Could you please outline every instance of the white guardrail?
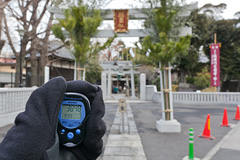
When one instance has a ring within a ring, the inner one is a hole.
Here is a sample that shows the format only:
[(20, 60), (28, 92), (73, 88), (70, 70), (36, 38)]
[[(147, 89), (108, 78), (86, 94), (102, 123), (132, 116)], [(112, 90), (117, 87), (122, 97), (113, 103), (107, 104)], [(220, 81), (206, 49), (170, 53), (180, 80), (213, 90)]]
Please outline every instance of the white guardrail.
[(13, 123), (16, 116), (18, 114), (23, 111), (24, 111), (26, 103), (30, 95), (36, 88), (37, 87), (32, 87), (34, 88), (0, 88), (0, 127)]
[(173, 102), (177, 103), (181, 102), (182, 103), (194, 103), (199, 104), (203, 103), (214, 104), (218, 103), (219, 104), (236, 104), (240, 103), (240, 93), (238, 92), (199, 92), (201, 93), (193, 92), (173, 92)]
[[(0, 127), (13, 123), (16, 116), (18, 114), (23, 111), (24, 111), (26, 103), (30, 95), (36, 88), (36, 87), (32, 88), (0, 88)], [(173, 102), (174, 104), (181, 103), (188, 104), (192, 103), (200, 105), (201, 104), (240, 104), (240, 93), (238, 92), (199, 92), (201, 93), (193, 92), (173, 92)], [(160, 103), (161, 101), (161, 93), (157, 91), (156, 86), (151, 85), (147, 85), (146, 88), (146, 100), (148, 101), (152, 101), (156, 103)]]
[[(240, 93), (238, 92), (172, 92), (173, 96), (173, 102), (174, 104), (181, 103), (188, 104), (192, 103), (199, 104), (240, 104)], [(152, 101), (156, 103), (160, 103), (161, 101), (161, 92), (157, 92), (156, 86), (151, 85), (147, 85), (146, 90), (146, 97), (147, 101)]]

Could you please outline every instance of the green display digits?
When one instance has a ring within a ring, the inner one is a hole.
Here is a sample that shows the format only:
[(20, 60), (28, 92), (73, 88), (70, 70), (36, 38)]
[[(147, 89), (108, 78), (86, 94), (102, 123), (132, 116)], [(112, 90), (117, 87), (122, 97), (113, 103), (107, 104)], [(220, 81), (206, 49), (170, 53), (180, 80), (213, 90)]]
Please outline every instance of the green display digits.
[(62, 113), (61, 118), (64, 119), (81, 119), (81, 106), (79, 105), (62, 105)]

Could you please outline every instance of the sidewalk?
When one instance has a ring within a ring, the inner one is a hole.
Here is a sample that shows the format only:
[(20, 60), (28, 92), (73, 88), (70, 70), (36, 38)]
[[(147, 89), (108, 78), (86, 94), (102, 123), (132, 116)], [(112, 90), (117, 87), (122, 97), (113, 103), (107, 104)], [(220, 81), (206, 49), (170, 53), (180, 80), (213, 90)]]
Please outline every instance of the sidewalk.
[(110, 135), (108, 137), (107, 143), (106, 143), (104, 152), (102, 156), (102, 160), (146, 160), (146, 158), (141, 141), (140, 137), (138, 134), (137, 128), (134, 119), (130, 105), (127, 102), (127, 112), (123, 113), (120, 113), (117, 109), (114, 121), (110, 131)]

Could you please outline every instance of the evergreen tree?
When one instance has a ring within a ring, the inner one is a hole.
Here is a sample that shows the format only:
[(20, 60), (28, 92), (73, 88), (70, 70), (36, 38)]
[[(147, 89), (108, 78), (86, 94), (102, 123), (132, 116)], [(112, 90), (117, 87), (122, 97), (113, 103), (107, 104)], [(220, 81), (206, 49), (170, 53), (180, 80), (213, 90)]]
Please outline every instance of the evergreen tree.
[[(77, 64), (77, 68), (83, 68), (88, 59), (92, 57), (98, 53), (99, 51), (104, 49), (111, 44), (113, 40), (115, 37), (108, 39), (108, 40), (103, 46), (99, 43), (92, 44), (91, 38), (97, 33), (97, 29), (100, 24), (101, 24), (102, 20), (100, 13), (100, 10), (92, 9), (90, 10), (93, 12), (88, 12), (88, 7), (89, 6), (80, 4), (78, 7), (74, 6), (69, 8), (64, 11), (65, 18), (63, 19), (59, 19), (59, 23), (54, 25), (53, 28), (53, 33), (55, 36), (63, 41), (65, 45), (72, 49), (72, 52), (76, 59)], [(77, 78), (78, 79), (82, 79), (81, 72), (82, 71), (78, 71)], [(66, 36), (66, 31), (67, 33), (68, 36)]]
[(188, 50), (190, 43), (191, 36), (181, 37), (180, 36), (178, 40), (171, 38), (171, 32), (173, 28), (173, 22), (176, 16), (177, 16), (177, 12), (173, 9), (169, 9), (167, 4), (169, 4), (170, 2), (167, 3), (167, 0), (162, 0), (161, 3), (161, 7), (154, 10), (154, 18), (159, 38), (157, 41), (150, 36), (144, 38), (142, 45), (143, 45), (143, 49), (146, 53), (149, 48), (151, 50), (149, 58), (155, 63), (160, 62), (161, 64), (161, 70), (163, 70), (162, 78), (163, 82), (163, 88), (160, 89), (163, 90), (164, 94), (163, 93), (164, 98), (165, 116), (166, 120), (170, 120), (171, 119), (170, 114), (170, 94), (169, 89), (168, 87), (172, 84), (169, 84), (168, 74), (169, 64), (177, 57), (188, 54), (187, 50)]

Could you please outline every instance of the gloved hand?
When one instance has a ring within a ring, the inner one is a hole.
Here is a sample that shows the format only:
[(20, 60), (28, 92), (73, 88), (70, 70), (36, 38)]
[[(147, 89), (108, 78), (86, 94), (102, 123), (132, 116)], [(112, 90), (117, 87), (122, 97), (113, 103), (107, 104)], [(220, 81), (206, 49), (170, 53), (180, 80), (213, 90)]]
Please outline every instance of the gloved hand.
[(54, 78), (44, 85), (35, 90), (31, 95), (26, 105), (25, 111), (17, 116), (15, 120), (15, 124), (8, 132), (6, 136), (0, 145), (0, 160), (31, 160), (48, 159), (48, 154), (47, 156), (46, 150), (50, 148), (54, 144), (55, 140), (55, 134), (57, 123), (58, 113), (67, 87), (65, 79), (58, 77), (60, 78)]
[(105, 110), (105, 106), (102, 97), (102, 90), (98, 86), (94, 86), (87, 82), (83, 81), (71, 81), (67, 83), (67, 91), (65, 92), (75, 92), (80, 93), (84, 95), (89, 99), (91, 107), (90, 115), (89, 115), (87, 123), (87, 129), (86, 136), (83, 142), (79, 145), (75, 147), (71, 148), (61, 146), (60, 154), (60, 159), (65, 160), (69, 159), (70, 160), (74, 159), (70, 156), (72, 155), (67, 153), (66, 150), (70, 152), (79, 160), (95, 160), (102, 152), (103, 143), (102, 138), (106, 131), (106, 126), (102, 118), (104, 116)]
[(73, 153), (76, 158), (80, 160), (89, 159), (96, 159), (102, 151), (102, 141), (101, 139), (105, 132), (106, 128), (105, 124), (101, 119), (104, 114), (105, 110), (100, 88), (83, 81), (74, 81), (66, 83), (64, 79), (60, 77), (50, 80), (49, 82), (35, 90), (31, 95), (26, 105), (26, 110), (18, 115), (15, 120), (15, 124), (8, 132), (6, 136), (0, 145), (0, 160), (36, 160), (41, 159), (48, 160), (48, 155), (46, 150), (50, 149), (55, 144), (56, 136), (56, 131), (58, 115), (65, 92), (76, 92), (81, 93), (88, 97), (92, 108), (87, 125), (87, 131), (85, 140), (78, 146), (74, 148), (68, 148), (64, 147), (60, 149), (66, 152)]

